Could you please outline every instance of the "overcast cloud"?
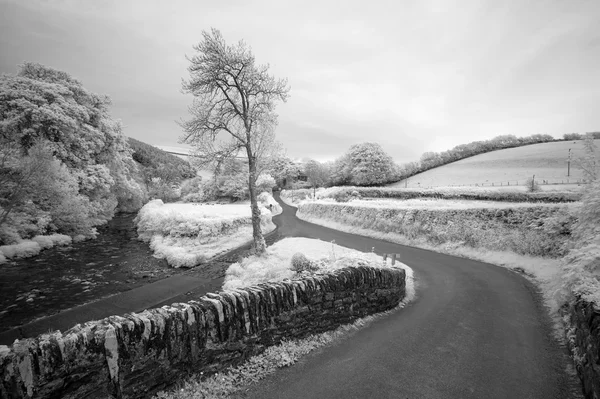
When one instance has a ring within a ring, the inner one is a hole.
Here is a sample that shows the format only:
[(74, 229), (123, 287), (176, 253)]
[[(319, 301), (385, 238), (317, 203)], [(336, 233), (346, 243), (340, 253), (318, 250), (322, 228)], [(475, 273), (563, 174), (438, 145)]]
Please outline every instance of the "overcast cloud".
[(243, 39), (251, 46), (259, 63), (269, 63), (274, 76), (289, 78), (291, 99), (278, 107), (279, 118), (278, 137), (291, 157), (312, 157), (323, 161), (340, 155), (352, 144), (367, 141), (379, 142), (398, 162), (417, 160), (424, 151), (443, 151), (456, 145), (504, 134), (527, 135), (538, 133), (559, 136), (567, 132), (600, 131), (600, 4), (597, 0), (497, 1), (328, 1), (160, 1), (0, 0), (0, 73), (14, 73), (22, 61), (38, 62), (70, 73), (91, 90), (113, 98), (113, 116), (123, 121), (127, 135), (155, 145), (176, 146), (181, 132), (175, 121), (186, 117), (191, 98), (180, 93), (181, 79), (188, 77), (186, 55), (193, 54), (192, 46), (200, 40), (202, 30), (220, 29), (228, 43)]

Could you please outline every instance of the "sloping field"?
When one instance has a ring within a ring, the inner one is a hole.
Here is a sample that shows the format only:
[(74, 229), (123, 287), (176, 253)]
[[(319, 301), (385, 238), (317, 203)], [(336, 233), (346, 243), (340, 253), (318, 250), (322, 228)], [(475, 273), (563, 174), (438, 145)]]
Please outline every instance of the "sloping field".
[[(549, 184), (576, 183), (583, 179), (583, 171), (578, 166), (578, 159), (582, 158), (584, 154), (583, 140), (572, 141), (544, 143), (495, 151), (471, 157), (429, 170), (409, 178), (407, 182), (403, 181), (392, 184), (391, 187), (433, 187), (463, 185), (475, 185), (487, 187), (499, 187), (523, 185), (526, 179), (534, 175), (537, 182), (544, 186), (544, 180)], [(572, 157), (570, 177), (567, 176), (567, 161), (570, 148)], [(600, 147), (600, 140), (595, 140), (597, 146)]]

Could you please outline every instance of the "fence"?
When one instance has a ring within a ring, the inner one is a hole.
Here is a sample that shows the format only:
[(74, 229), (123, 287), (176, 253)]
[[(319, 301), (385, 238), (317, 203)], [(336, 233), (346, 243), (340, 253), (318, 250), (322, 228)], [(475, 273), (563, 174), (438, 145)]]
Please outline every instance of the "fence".
[[(409, 184), (405, 183), (404, 187), (409, 188), (425, 188), (448, 187), (508, 187), (525, 186), (531, 183), (530, 177), (519, 180), (512, 180), (492, 182), (479, 182), (464, 184), (434, 185), (421, 185), (419, 181), (415, 184)], [(589, 183), (581, 179), (545, 179), (536, 177), (534, 180), (539, 185), (571, 185), (575, 184), (578, 185), (587, 184)]]

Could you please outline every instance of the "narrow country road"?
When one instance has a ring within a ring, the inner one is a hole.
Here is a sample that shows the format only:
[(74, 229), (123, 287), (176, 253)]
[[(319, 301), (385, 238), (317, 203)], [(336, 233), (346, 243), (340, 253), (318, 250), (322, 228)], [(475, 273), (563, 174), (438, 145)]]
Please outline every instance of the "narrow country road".
[(376, 253), (401, 253), (401, 261), (413, 268), (417, 285), (417, 298), (407, 307), (379, 320), (337, 344), (324, 349), (293, 366), (279, 371), (239, 396), (246, 398), (532, 398), (581, 398), (579, 381), (567, 370), (571, 362), (566, 351), (552, 335), (551, 323), (536, 287), (521, 275), (497, 266), (345, 233), (308, 223), (296, 218), (296, 209), (283, 204), (284, 212), (275, 219), (280, 237), (307, 237), (336, 242), (340, 245), (361, 250), (369, 250), (374, 247)]

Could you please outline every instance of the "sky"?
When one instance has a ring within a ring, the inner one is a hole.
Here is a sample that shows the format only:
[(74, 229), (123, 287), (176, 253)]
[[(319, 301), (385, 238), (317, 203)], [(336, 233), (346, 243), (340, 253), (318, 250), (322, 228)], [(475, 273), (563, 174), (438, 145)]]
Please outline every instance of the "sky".
[(291, 158), (313, 158), (324, 162), (342, 155), (353, 143), (377, 142), (398, 162), (416, 161), (425, 151), (444, 151), (454, 146), (506, 134), (518, 135), (547, 134), (559, 137), (568, 132), (600, 131), (600, 2), (596, 0), (490, 0), (338, 1), (168, 0), (0, 0), (0, 73), (16, 74), (17, 65), (25, 61), (41, 63), (71, 73), (89, 90), (112, 97), (112, 116), (122, 121), (126, 135), (154, 145), (178, 148), (182, 131), (176, 121), (188, 118), (192, 96), (181, 92), (181, 80), (189, 78), (187, 56), (195, 55), (193, 46), (201, 40), (203, 30), (219, 29), (228, 43), (244, 40), (251, 48), (259, 64), (270, 64), (270, 73), (278, 78), (287, 78), (291, 88), (289, 100), (276, 106), (279, 117), (277, 136)]

